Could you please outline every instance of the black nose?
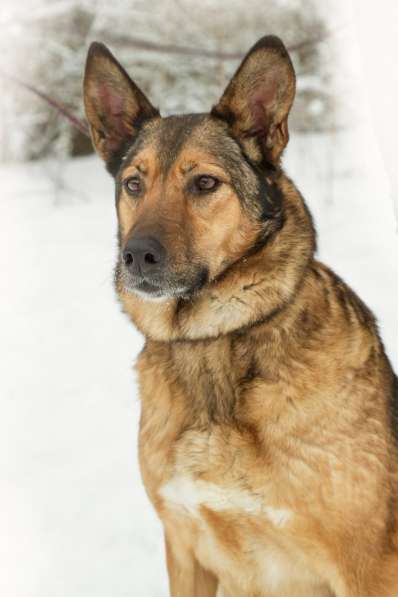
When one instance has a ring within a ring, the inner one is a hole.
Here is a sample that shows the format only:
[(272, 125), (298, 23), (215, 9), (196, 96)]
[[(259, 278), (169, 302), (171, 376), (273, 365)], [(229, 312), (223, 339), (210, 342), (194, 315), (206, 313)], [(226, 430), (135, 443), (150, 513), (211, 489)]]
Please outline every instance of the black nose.
[(132, 237), (127, 243), (123, 251), (123, 261), (128, 268), (135, 273), (151, 273), (161, 268), (164, 263), (166, 256), (166, 251), (162, 244), (159, 241), (152, 237)]

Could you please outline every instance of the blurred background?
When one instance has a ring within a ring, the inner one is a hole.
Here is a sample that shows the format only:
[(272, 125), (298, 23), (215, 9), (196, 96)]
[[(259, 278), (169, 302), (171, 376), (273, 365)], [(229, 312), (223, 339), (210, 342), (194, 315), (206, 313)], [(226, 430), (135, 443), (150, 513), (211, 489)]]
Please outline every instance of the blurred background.
[[(209, 0), (199, 3), (183, 0), (154, 0), (149, 3), (144, 0), (121, 0), (111, 3), (106, 0), (71, 0), (57, 1), (35, 0), (4, 11), (0, 44), (3, 83), (17, 79), (61, 103), (79, 118), (83, 118), (81, 79), (88, 45), (94, 38), (107, 44), (164, 114), (203, 111), (216, 101), (240, 59), (252, 44), (267, 31), (276, 31), (292, 50), (301, 83), (292, 123), (296, 129), (303, 131), (329, 129), (334, 126), (333, 102), (330, 90), (330, 69), (321, 68), (325, 47), (321, 42), (328, 37), (329, 31), (313, 0), (283, 1), (265, 0), (231, 0), (226, 4)], [(33, 160), (56, 155), (60, 157), (85, 155), (92, 152), (90, 140), (40, 97), (16, 85), (7, 85), (7, 91), (0, 99), (2, 133), (5, 137), (0, 156), (2, 160)], [(12, 129), (14, 135), (6, 135)]]
[(104, 41), (162, 113), (206, 111), (215, 103), (246, 51), (265, 33), (278, 34), (290, 50), (298, 77), (297, 97), (290, 119), (291, 138), (283, 163), (313, 211), (319, 236), (319, 256), (352, 286), (377, 315), (388, 354), (398, 371), (398, 262), (396, 145), (398, 86), (396, 70), (398, 11), (392, 0), (379, 0), (377, 14), (373, 14), (373, 3), (337, 0), (151, 0), (21, 0), (17, 3), (6, 0), (0, 6), (0, 290), (1, 362), (0, 471), (0, 591), (11, 597), (93, 596), (98, 597), (164, 597), (168, 594), (161, 528), (144, 493), (138, 470), (136, 448), (139, 405), (132, 364), (144, 341), (120, 312), (111, 284), (116, 250), (116, 225), (112, 181), (93, 152), (86, 133), (82, 97), (82, 75), (88, 46), (92, 40)]

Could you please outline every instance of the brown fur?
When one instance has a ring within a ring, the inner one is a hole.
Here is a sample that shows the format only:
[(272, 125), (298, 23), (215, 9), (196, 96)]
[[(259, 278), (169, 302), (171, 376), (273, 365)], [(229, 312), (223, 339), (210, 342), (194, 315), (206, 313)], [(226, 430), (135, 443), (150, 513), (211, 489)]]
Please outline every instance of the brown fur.
[[(279, 157), (288, 140), (287, 118), (294, 94), (294, 70), (280, 41), (265, 37), (251, 51), (212, 114), (161, 119), (143, 98), (107, 103), (107, 94), (91, 95), (96, 85), (94, 62), (114, 91), (122, 85), (111, 77), (126, 77), (103, 47), (92, 48), (86, 76), (86, 106), (92, 129), (99, 126), (98, 114), (112, 113), (112, 104), (129, 106), (130, 128), (106, 125), (98, 148), (116, 177), (120, 249), (139, 231), (159, 237), (168, 251), (164, 288), (169, 294), (163, 302), (151, 302), (133, 292), (120, 261), (116, 269), (116, 289), (125, 311), (147, 340), (137, 362), (142, 406), (139, 447), (142, 476), (148, 494), (164, 525), (171, 596), (176, 597), (215, 597), (218, 588), (228, 597), (398, 597), (398, 444), (393, 432), (397, 386), (371, 313), (342, 280), (314, 258), (315, 238), (311, 218), (297, 189), (280, 168)], [(211, 194), (199, 197), (191, 190), (194, 173), (214, 176), (223, 183)], [(123, 185), (126, 179), (137, 174), (145, 180), (143, 195), (133, 201)], [(182, 281), (193, 288), (183, 296), (172, 293)], [(194, 285), (204, 272), (203, 285)], [(138, 106), (144, 100), (144, 115)]]

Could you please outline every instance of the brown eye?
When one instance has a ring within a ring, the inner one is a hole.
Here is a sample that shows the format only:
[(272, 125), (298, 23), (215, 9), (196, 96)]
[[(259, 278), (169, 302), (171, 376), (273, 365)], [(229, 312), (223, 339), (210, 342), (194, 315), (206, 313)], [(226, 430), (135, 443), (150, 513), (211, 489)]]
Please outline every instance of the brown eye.
[(137, 195), (141, 193), (142, 189), (142, 185), (141, 180), (136, 175), (125, 180), (124, 184), (129, 194), (133, 195)]
[(215, 190), (219, 186), (220, 182), (217, 178), (209, 175), (201, 175), (196, 177), (194, 181), (195, 190), (202, 192), (209, 192)]

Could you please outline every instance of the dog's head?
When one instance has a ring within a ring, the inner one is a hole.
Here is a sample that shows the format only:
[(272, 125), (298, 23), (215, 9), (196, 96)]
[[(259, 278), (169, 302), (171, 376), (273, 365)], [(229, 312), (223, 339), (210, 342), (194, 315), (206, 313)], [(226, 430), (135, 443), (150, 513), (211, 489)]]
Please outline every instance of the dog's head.
[(115, 179), (119, 230), (120, 252), (117, 270), (118, 284), (128, 291), (148, 300), (165, 300), (176, 297), (191, 298), (202, 288), (219, 280), (231, 266), (253, 254), (282, 228), (284, 216), (280, 187), (275, 181), (278, 176), (280, 158), (288, 140), (288, 115), (295, 95), (295, 75), (288, 53), (277, 37), (269, 36), (263, 38), (250, 50), (216, 106), (207, 114), (162, 117), (103, 44), (93, 43), (89, 50), (84, 83), (85, 106), (94, 146)]

